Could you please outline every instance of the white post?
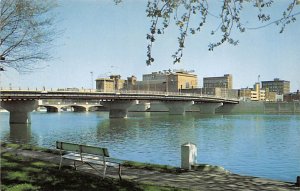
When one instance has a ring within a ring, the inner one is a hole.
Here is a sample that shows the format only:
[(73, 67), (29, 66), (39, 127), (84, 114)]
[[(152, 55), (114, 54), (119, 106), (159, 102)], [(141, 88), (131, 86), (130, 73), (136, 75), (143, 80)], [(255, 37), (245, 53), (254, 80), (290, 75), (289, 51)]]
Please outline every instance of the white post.
[(182, 145), (181, 146), (181, 168), (189, 170), (191, 170), (191, 166), (197, 163), (197, 148), (195, 144), (190, 143), (186, 143)]

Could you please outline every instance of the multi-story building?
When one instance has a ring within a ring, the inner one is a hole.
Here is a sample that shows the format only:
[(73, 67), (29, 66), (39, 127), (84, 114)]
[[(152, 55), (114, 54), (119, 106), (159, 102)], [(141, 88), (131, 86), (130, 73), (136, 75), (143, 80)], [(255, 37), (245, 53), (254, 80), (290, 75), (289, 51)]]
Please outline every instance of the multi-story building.
[(125, 80), (122, 80), (120, 75), (111, 75), (110, 78), (100, 78), (96, 79), (96, 88), (98, 91), (107, 92), (112, 92), (116, 90), (119, 90), (124, 88)]
[(209, 95), (213, 95), (217, 96), (226, 97), (228, 94), (230, 89), (231, 91), (233, 87), (232, 75), (230, 74), (225, 74), (224, 76), (218, 77), (207, 77), (203, 78), (203, 93)]
[(248, 101), (277, 101), (276, 93), (274, 92), (269, 92), (269, 90), (267, 89), (263, 89), (260, 87), (260, 83), (256, 82), (253, 88), (243, 88), (239, 90), (239, 96), (241, 100)]
[(120, 75), (112, 75), (111, 74), (110, 79), (114, 80), (114, 88), (115, 90), (119, 90), (124, 88), (125, 80), (122, 80)]
[(250, 101), (251, 99), (251, 91), (254, 89), (250, 88), (246, 87), (248, 88), (242, 88), (239, 90), (239, 94), (238, 94), (240, 99), (244, 101)]
[(251, 92), (251, 101), (265, 101), (266, 99), (266, 91), (260, 88), (260, 83), (255, 83), (254, 87)]
[(178, 71), (178, 72), (167, 75), (166, 87), (166, 91), (175, 92), (180, 91), (183, 89), (192, 89), (197, 88), (198, 84), (197, 83), (197, 75), (193, 74), (183, 71)]
[(277, 94), (281, 95), (290, 93), (290, 81), (281, 80), (278, 78), (276, 78), (272, 81), (262, 81), (262, 89), (267, 89), (271, 92), (275, 92)]
[(174, 72), (170, 70), (165, 70), (162, 72), (153, 72), (150, 74), (143, 74), (143, 81), (137, 81), (137, 78), (134, 76), (128, 77), (127, 80), (122, 80), (120, 75), (111, 75), (110, 78), (100, 78), (96, 79), (96, 87), (98, 91), (103, 91), (105, 92), (119, 90), (134, 90), (141, 91), (139, 90), (148, 91), (159, 91), (174, 92), (178, 92), (184, 89), (190, 89), (197, 88), (197, 75), (189, 73), (189, 72), (181, 70)]
[(114, 79), (106, 78), (100, 78), (96, 79), (96, 87), (97, 91), (106, 92), (113, 92), (115, 89), (115, 83)]
[(221, 88), (232, 89), (233, 87), (232, 75), (230, 74), (225, 74), (224, 76), (218, 77), (207, 77), (203, 78), (203, 88)]
[(143, 74), (142, 80), (139, 84), (139, 86), (143, 87), (143, 89), (151, 91), (165, 91), (167, 90), (166, 86), (167, 82), (167, 78), (170, 73), (171, 75), (171, 71), (169, 70), (164, 70), (163, 72), (161, 71), (157, 72), (153, 72), (150, 74)]
[(166, 71), (153, 72), (150, 74), (144, 74), (143, 76), (143, 80), (139, 83), (140, 89), (148, 90), (153, 91), (161, 91), (172, 92), (176, 92), (180, 91), (184, 89), (190, 89), (197, 88), (198, 84), (197, 83), (197, 75), (189, 73), (188, 71), (181, 70), (174, 72), (170, 70), (164, 70)]
[(283, 101), (290, 102), (299, 102), (300, 100), (300, 92), (298, 89), (297, 92), (286, 94), (285, 94), (283, 99), (285, 100)]
[(129, 90), (135, 89), (132, 87), (136, 86), (137, 82), (137, 80), (136, 76), (132, 75), (131, 77), (127, 77), (127, 80), (125, 80), (124, 85), (124, 89)]

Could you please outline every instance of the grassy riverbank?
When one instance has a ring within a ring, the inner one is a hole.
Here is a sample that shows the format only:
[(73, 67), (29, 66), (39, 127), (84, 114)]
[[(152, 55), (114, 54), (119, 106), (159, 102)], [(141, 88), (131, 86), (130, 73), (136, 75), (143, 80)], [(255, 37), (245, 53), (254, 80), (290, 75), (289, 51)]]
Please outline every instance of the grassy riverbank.
[(138, 190), (136, 191), (143, 190), (151, 191), (158, 190), (166, 190), (164, 191), (179, 190), (172, 188), (141, 184), (131, 181), (125, 180), (120, 182), (120, 181), (110, 178), (101, 179), (102, 177), (77, 171), (70, 167), (66, 167), (59, 171), (58, 169), (58, 165), (51, 163), (30, 158), (29, 157), (17, 156), (11, 152), (8, 148), (18, 149), (33, 150), (48, 152), (56, 152), (52, 150), (39, 148), (26, 145), (9, 144), (3, 143), (1, 145), (1, 190), (8, 190), (12, 191), (19, 190), (125, 190)]
[(60, 161), (60, 156), (56, 150), (43, 149), (26, 145), (7, 144), (3, 143), (1, 146), (1, 186), (0, 190), (77, 190), (131, 190), (136, 191), (144, 190), (148, 191), (163, 190), (167, 191), (176, 190), (193, 190), (197, 191), (202, 190), (220, 191), (227, 190), (270, 190), (268, 191), (280, 190), (284, 191), (299, 190), (295, 183), (279, 181), (249, 176), (240, 175), (228, 172), (219, 166), (215, 166), (202, 164), (193, 166), (195, 170), (187, 171), (174, 167), (170, 166), (149, 164), (133, 162), (126, 162), (124, 166), (122, 175), (123, 181), (120, 182), (114, 168), (107, 172), (107, 177), (104, 179), (96, 172), (91, 168), (82, 166), (75, 170), (71, 167), (72, 163), (66, 161), (61, 171), (57, 169)]

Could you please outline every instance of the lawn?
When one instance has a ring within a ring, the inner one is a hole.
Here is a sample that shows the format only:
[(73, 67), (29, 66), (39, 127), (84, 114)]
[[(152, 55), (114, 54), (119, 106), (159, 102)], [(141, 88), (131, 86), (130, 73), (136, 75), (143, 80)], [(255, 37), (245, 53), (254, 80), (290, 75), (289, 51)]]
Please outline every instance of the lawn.
[(177, 190), (172, 188), (149, 185), (139, 184), (135, 182), (125, 180), (121, 181), (110, 178), (103, 179), (102, 177), (77, 171), (76, 171), (71, 167), (65, 167), (58, 171), (58, 165), (25, 157), (17, 156), (11, 152), (7, 151), (1, 153), (1, 186), (0, 190), (6, 191), (33, 190), (47, 190), (51, 191), (58, 190), (107, 190), (125, 190), (135, 191), (144, 190), (149, 191), (162, 190), (166, 191)]

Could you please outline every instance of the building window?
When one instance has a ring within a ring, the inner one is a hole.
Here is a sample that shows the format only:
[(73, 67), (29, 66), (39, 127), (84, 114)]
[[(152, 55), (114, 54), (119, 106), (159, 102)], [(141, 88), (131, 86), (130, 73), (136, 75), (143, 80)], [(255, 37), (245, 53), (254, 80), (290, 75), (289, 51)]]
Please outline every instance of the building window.
[(187, 89), (190, 88), (189, 82), (186, 82), (186, 87)]

